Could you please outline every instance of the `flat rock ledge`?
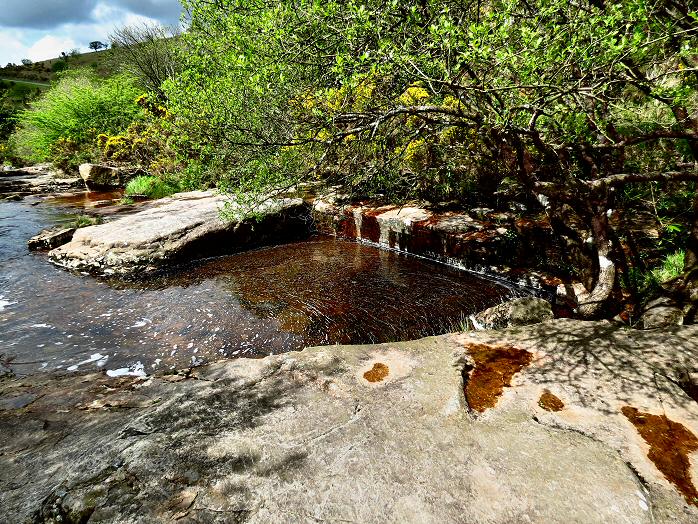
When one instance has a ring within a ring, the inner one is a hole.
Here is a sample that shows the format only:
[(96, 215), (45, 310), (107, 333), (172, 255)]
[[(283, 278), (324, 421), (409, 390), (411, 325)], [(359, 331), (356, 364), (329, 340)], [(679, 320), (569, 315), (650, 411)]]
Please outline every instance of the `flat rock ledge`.
[(198, 191), (178, 194), (146, 204), (142, 210), (102, 224), (78, 229), (70, 242), (49, 252), (51, 262), (68, 269), (85, 271), (97, 274), (125, 274), (151, 270), (171, 261), (186, 261), (207, 256), (231, 253), (241, 249), (278, 241), (289, 241), (308, 234), (307, 212), (302, 199), (281, 199), (268, 201), (258, 212), (263, 216), (260, 220), (246, 219), (242, 223), (223, 219), (220, 212), (226, 204), (233, 205), (228, 198), (208, 191)]
[(24, 196), (54, 192), (63, 192), (85, 186), (80, 178), (66, 176), (60, 171), (53, 170), (49, 164), (41, 164), (33, 166), (17, 169), (0, 170), (0, 199), (21, 200)]
[(9, 522), (250, 522), (298, 522), (589, 523), (698, 522), (694, 483), (698, 482), (694, 436), (698, 434), (698, 407), (675, 378), (698, 358), (698, 326), (676, 326), (660, 331), (635, 331), (611, 323), (556, 320), (532, 326), (448, 335), (395, 344), (320, 347), (266, 358), (222, 362), (168, 376), (111, 379), (99, 374), (56, 378), (43, 375), (0, 381), (0, 515)]

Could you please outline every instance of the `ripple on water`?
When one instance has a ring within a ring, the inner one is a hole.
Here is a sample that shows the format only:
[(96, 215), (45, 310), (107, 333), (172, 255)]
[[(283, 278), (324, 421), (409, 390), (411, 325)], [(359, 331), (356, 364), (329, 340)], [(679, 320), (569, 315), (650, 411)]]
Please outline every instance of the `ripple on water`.
[(411, 339), (457, 328), (460, 321), (475, 312), (498, 303), (511, 294), (511, 289), (456, 269), (364, 245), (325, 237), (203, 261), (144, 282), (106, 282), (69, 273), (49, 265), (45, 255), (27, 252), (26, 240), (42, 228), (65, 219), (58, 209), (21, 203), (0, 203), (0, 221), (9, 226), (4, 233), (0, 231), (0, 349), (0, 358), (20, 374), (44, 370), (94, 371), (108, 366), (110, 374), (144, 375), (148, 371), (184, 367), (226, 357), (262, 356), (319, 344), (388, 342)]

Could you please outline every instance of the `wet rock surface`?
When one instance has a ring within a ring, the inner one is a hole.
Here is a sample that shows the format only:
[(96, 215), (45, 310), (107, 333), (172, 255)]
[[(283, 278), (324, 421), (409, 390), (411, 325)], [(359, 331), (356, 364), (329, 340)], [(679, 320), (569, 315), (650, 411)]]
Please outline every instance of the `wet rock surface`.
[(534, 324), (554, 319), (554, 315), (550, 303), (543, 299), (535, 297), (521, 297), (497, 305), (480, 312), (473, 316), (474, 323), (480, 328), (489, 329), (496, 329)]
[[(675, 383), (676, 370), (692, 367), (698, 356), (698, 327), (679, 326), (659, 331), (639, 331), (604, 322), (559, 320), (497, 332), (462, 333), (395, 344), (319, 347), (272, 357), (222, 362), (174, 375), (144, 379), (88, 375), (58, 378), (40, 375), (0, 382), (0, 429), (0, 515), (12, 522), (234, 522), (350, 521), (355, 522), (697, 522), (698, 511), (649, 455), (648, 439), (630, 418), (637, 416), (662, 417), (683, 427), (685, 479), (696, 482), (692, 435), (698, 434), (698, 405)], [(493, 405), (475, 417), (467, 407), (462, 376), (476, 346), (512, 348), (531, 359), (512, 376)], [(537, 403), (546, 389), (565, 401), (564, 410), (549, 412)]]
[(27, 241), (27, 245), (30, 250), (51, 250), (67, 243), (71, 240), (76, 230), (76, 227), (63, 227), (59, 226), (53, 228), (45, 229)]
[(69, 269), (78, 269), (99, 274), (130, 273), (153, 269), (166, 262), (183, 261), (234, 252), (238, 250), (281, 240), (288, 241), (308, 235), (308, 227), (302, 199), (284, 199), (267, 202), (266, 207), (259, 212), (265, 217), (258, 221), (249, 219), (239, 222), (225, 220), (221, 215), (221, 210), (230, 200), (210, 192), (198, 191), (178, 194), (149, 203), (133, 214), (119, 217), (107, 223), (83, 228), (77, 231), (71, 242), (50, 252), (49, 257), (56, 264)]
[(84, 186), (82, 180), (77, 177), (73, 177), (54, 170), (48, 165), (38, 165), (30, 167), (0, 171), (0, 200), (19, 200), (27, 195), (67, 191)]

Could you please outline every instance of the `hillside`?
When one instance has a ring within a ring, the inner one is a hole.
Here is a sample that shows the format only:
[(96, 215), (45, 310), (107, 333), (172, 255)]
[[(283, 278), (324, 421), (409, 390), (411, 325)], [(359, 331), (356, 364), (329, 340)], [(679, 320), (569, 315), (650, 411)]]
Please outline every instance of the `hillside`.
[(7, 80), (22, 80), (30, 82), (45, 83), (47, 84), (56, 79), (56, 75), (61, 71), (68, 69), (73, 69), (87, 67), (95, 69), (98, 74), (106, 76), (110, 70), (109, 65), (111, 59), (113, 55), (112, 50), (108, 49), (103, 51), (91, 52), (73, 55), (68, 55), (38, 62), (28, 65), (22, 65), (10, 64), (0, 68), (0, 79)]

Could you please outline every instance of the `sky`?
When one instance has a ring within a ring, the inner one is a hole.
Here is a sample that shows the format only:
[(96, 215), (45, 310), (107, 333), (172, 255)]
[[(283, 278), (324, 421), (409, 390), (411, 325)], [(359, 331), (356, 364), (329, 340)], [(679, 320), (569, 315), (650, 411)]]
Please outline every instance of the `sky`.
[(68, 52), (76, 47), (82, 52), (89, 51), (88, 43), (96, 40), (108, 42), (108, 35), (116, 27), (150, 21), (155, 21), (168, 25), (177, 25), (182, 8), (178, 0), (0, 0), (0, 67), (10, 63), (20, 63), (22, 59), (27, 58), (33, 61), (38, 61), (58, 57), (62, 51)]

